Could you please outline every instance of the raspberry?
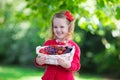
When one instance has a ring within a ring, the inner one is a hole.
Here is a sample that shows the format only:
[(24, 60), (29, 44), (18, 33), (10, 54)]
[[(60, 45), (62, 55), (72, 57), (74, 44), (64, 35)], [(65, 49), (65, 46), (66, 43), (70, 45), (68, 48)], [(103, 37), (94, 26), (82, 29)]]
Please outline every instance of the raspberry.
[(58, 54), (62, 54), (64, 52), (62, 50), (58, 50)]

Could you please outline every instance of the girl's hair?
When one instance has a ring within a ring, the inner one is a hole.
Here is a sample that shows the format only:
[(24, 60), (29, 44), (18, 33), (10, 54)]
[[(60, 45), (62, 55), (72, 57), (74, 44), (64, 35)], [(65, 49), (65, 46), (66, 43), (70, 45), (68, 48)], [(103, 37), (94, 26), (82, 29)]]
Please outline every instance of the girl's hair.
[(69, 28), (67, 35), (63, 38), (66, 40), (72, 39), (74, 32), (74, 27), (75, 17), (74, 19), (72, 15), (68, 10), (66, 11), (62, 11), (55, 13), (55, 14), (52, 19), (52, 32), (51, 39), (56, 39), (56, 37), (53, 30), (53, 22), (54, 18), (65, 18), (66, 20), (66, 22), (69, 26), (68, 30)]

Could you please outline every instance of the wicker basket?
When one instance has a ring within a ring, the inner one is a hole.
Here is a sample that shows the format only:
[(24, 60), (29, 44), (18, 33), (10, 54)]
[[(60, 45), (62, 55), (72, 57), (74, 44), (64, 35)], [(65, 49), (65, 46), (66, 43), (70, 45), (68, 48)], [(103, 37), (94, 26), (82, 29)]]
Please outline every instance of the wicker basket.
[(62, 57), (61, 58), (70, 62), (74, 59), (73, 58), (75, 52), (75, 48), (76, 47), (72, 46), (71, 45), (72, 49), (70, 53), (68, 53), (57, 55), (51, 55), (40, 53), (39, 50), (43, 48), (47, 47), (49, 46), (37, 46), (36, 48), (36, 52), (39, 56), (44, 57), (46, 57), (46, 64), (58, 65), (57, 60), (58, 57)]

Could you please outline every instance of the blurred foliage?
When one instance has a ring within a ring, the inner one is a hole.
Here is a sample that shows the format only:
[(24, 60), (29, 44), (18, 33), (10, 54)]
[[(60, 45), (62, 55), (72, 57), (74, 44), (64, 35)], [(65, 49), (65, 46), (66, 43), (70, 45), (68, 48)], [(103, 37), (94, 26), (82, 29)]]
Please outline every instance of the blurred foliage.
[(81, 64), (82, 66), (80, 72), (92, 72), (100, 74), (100, 73), (104, 73), (106, 74), (111, 73), (117, 76), (120, 74), (120, 68), (119, 70), (120, 64), (120, 13), (120, 0), (59, 0), (61, 1), (55, 0), (4, 0), (0, 0), (0, 56), (1, 64), (14, 64), (25, 65), (29, 65), (33, 64), (34, 59), (36, 55), (35, 52), (35, 47), (43, 44), (46, 38), (46, 36), (48, 37), (50, 26), (51, 28), (51, 19), (53, 14), (58, 11), (63, 10), (70, 10), (76, 18), (75, 29), (74, 41), (80, 46), (81, 50)]
[[(20, 67), (16, 66), (12, 66), (14, 65), (10, 66), (6, 66), (8, 67), (4, 66), (0, 66), (0, 70), (1, 68), (0, 73), (0, 80), (29, 80), (27, 79), (32, 80), (40, 80), (40, 77), (42, 77), (43, 73), (44, 70), (40, 68), (38, 69), (37, 69), (34, 67), (31, 68), (25, 67), (18, 66)], [(108, 76), (104, 77), (99, 75), (85, 74), (81, 74), (79, 77), (76, 73), (75, 75), (75, 79), (78, 80), (85, 80), (89, 78), (91, 80), (106, 80), (106, 77), (108, 79), (107, 80), (112, 80), (108, 78), (107, 77)]]

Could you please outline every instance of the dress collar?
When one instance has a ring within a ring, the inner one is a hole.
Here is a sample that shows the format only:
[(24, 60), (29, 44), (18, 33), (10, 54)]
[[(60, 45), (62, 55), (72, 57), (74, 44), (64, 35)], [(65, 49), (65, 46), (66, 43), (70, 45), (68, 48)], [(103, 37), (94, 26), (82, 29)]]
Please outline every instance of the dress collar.
[(55, 43), (62, 44), (66, 44), (67, 42), (67, 40), (61, 41), (58, 39), (54, 40), (57, 42)]

